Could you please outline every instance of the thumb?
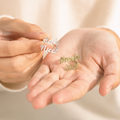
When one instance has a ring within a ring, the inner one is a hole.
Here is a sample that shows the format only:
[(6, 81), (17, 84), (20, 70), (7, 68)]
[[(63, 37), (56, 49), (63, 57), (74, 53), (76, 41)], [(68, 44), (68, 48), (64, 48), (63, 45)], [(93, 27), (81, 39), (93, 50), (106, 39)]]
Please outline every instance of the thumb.
[(23, 21), (19, 19), (12, 19), (8, 18), (4, 18), (0, 20), (1, 31), (2, 30), (4, 32), (5, 36), (16, 36), (16, 35), (20, 37), (23, 37), (31, 39), (45, 39), (43, 38), (47, 37), (51, 38), (51, 35), (47, 33), (43, 32), (43, 30), (38, 26), (37, 25), (28, 23)]
[(108, 58), (106, 65), (104, 67), (104, 76), (100, 84), (100, 86), (99, 91), (102, 96), (104, 96), (110, 92), (110, 90), (111, 90), (117, 87), (120, 83), (120, 74), (119, 76), (120, 72), (120, 55), (116, 54), (118, 55), (114, 54), (111, 58)]

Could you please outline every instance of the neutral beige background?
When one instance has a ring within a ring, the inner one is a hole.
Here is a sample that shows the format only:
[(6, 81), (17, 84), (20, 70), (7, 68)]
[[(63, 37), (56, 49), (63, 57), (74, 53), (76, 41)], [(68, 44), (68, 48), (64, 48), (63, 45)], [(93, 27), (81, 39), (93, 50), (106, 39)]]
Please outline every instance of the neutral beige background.
[[(14, 17), (22, 19), (27, 22), (33, 23), (38, 25), (45, 31), (52, 34), (53, 38), (61, 38), (64, 34), (73, 29), (82, 27), (86, 27), (107, 26), (115, 26), (120, 27), (120, 0), (0, 0), (0, 15), (6, 14)], [(38, 110), (34, 110), (31, 105), (26, 99), (26, 95), (28, 91), (27, 89), (19, 93), (11, 93), (6, 91), (1, 88), (0, 95), (0, 120), (120, 120), (120, 95), (119, 93), (120, 89), (120, 85), (118, 88), (111, 92), (105, 97), (100, 96), (98, 90), (98, 86), (91, 91), (87, 93), (84, 97), (77, 101), (62, 105), (50, 105), (44, 109)]]

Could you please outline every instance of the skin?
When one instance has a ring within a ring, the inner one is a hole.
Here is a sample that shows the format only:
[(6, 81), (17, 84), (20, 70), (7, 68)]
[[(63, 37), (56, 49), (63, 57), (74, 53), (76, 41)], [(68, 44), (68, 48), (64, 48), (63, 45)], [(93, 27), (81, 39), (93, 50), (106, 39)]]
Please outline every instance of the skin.
[[(32, 103), (33, 107), (33, 108), (38, 109), (43, 108), (52, 103), (59, 104), (67, 103), (68, 102), (73, 101), (80, 98), (86, 94), (86, 93), (92, 89), (99, 83), (100, 83), (99, 91), (102, 96), (105, 96), (111, 90), (115, 88), (119, 85), (120, 81), (119, 77), (120, 67), (120, 54), (119, 49), (117, 45), (115, 37), (111, 34), (105, 31), (99, 30), (100, 29), (86, 28), (87, 29), (81, 28), (83, 29), (79, 29), (73, 30), (66, 34), (60, 41), (60, 43), (58, 47), (58, 52), (54, 54), (50, 53), (46, 56), (41, 65), (37, 71), (32, 78), (28, 85), (29, 90), (30, 90), (27, 96), (28, 101)], [(61, 64), (60, 63), (60, 57), (70, 57), (76, 55), (74, 54), (81, 56), (78, 60), (78, 68), (74, 70), (65, 71), (64, 68), (66, 67), (66, 63), (65, 62)]]
[[(42, 31), (42, 29), (36, 25), (27, 23), (21, 20), (17, 19), (1, 18), (0, 21), (0, 81), (4, 83), (16, 83), (29, 80), (33, 74), (38, 68), (42, 60), (43, 51), (40, 50), (40, 46), (43, 42), (41, 41), (46, 37), (50, 37), (50, 35)], [(47, 45), (47, 46), (52, 47), (51, 45)]]

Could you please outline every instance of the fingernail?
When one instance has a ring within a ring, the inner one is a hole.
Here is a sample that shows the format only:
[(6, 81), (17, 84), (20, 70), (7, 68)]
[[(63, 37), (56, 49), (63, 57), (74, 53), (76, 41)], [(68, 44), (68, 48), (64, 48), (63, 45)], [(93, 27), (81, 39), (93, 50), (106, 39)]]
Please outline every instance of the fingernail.
[(45, 34), (45, 32), (41, 31), (39, 31), (38, 34)]
[(107, 94), (111, 91), (112, 87), (110, 87), (112, 86), (108, 87), (106, 91), (107, 93)]

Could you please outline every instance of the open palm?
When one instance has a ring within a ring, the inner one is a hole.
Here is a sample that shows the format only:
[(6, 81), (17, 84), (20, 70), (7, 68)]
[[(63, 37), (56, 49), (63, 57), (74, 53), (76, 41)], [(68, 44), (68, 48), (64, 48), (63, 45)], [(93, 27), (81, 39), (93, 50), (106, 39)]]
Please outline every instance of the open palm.
[[(71, 31), (64, 36), (60, 41), (58, 48), (59, 49), (57, 53), (50, 53), (46, 56), (37, 72), (36, 72), (31, 80), (28, 85), (28, 87), (30, 91), (27, 96), (28, 100), (32, 103), (34, 108), (37, 109), (42, 108), (52, 103), (60, 104), (72, 101), (81, 98), (86, 92), (90, 90), (102, 79), (100, 83), (100, 88), (99, 90), (101, 95), (106, 95), (109, 91), (117, 86), (118, 86), (119, 82), (119, 57), (119, 49), (115, 40), (114, 36), (107, 32), (101, 30), (93, 29), (77, 29)], [(80, 56), (78, 60), (78, 68), (76, 69), (66, 71), (65, 68), (68, 63), (66, 62), (60, 64), (60, 57), (70, 57), (75, 55), (75, 54)]]

